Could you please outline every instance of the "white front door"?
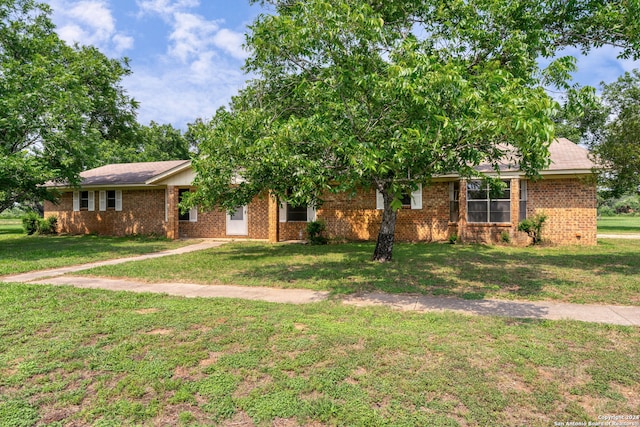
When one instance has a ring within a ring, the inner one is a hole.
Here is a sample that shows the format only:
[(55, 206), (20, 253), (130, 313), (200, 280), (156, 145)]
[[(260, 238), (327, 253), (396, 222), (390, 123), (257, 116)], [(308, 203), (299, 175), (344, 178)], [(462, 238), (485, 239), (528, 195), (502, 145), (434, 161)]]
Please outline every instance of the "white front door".
[(226, 235), (241, 235), (245, 236), (248, 235), (247, 207), (247, 206), (239, 206), (232, 214), (227, 213), (226, 218)]

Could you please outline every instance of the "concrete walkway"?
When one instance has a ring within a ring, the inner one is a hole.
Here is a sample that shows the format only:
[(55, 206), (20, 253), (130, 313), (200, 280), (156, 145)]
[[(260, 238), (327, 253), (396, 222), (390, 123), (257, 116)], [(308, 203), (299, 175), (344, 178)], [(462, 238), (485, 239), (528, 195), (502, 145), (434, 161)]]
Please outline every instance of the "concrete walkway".
[(598, 239), (640, 239), (640, 234), (600, 234), (600, 233), (596, 235)]
[[(122, 291), (162, 293), (171, 295), (187, 297), (235, 298), (282, 303), (302, 304), (326, 300), (329, 296), (329, 292), (308, 290), (224, 285), (207, 285), (183, 283), (149, 283), (132, 280), (112, 279), (97, 277), (73, 276), (64, 276), (68, 273), (80, 271), (103, 265), (110, 265), (202, 250), (219, 246), (225, 243), (221, 241), (205, 241), (173, 250), (137, 256), (47, 270), (37, 271), (10, 276), (1, 277), (0, 282), (17, 282), (33, 284), (65, 285), (78, 287)], [(452, 311), (475, 315), (482, 315), (555, 320), (565, 319), (630, 326), (640, 326), (640, 307), (572, 304), (565, 303), (508, 301), (487, 299), (483, 300), (466, 300), (449, 297), (436, 297), (408, 294), (399, 295), (376, 292), (343, 297), (342, 303), (358, 307), (371, 306), (385, 306), (399, 310), (424, 312), (435, 311)]]
[(380, 293), (375, 292), (361, 295), (347, 297), (342, 301), (346, 304), (357, 306), (386, 306), (405, 311), (418, 311), (422, 312), (435, 311), (454, 311), (468, 314), (522, 318), (557, 320), (563, 319), (631, 326), (640, 326), (640, 307), (632, 306), (620, 306), (560, 303), (543, 301), (535, 302), (510, 301), (489, 299), (477, 300), (467, 300), (451, 297), (436, 297), (420, 295), (403, 295)]

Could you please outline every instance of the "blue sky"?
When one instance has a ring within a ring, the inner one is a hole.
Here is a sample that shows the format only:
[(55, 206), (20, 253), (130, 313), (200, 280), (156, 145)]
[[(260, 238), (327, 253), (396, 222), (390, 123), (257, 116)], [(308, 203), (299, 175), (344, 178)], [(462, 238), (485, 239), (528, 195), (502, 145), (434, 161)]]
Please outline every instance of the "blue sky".
[[(246, 28), (261, 11), (259, 6), (250, 6), (246, 0), (45, 0), (53, 9), (53, 20), (61, 37), (68, 42), (94, 45), (111, 58), (129, 57), (133, 73), (122, 82), (130, 95), (140, 102), (139, 121), (145, 125), (152, 120), (162, 124), (168, 123), (182, 129), (197, 118), (209, 119), (219, 107), (226, 105), (238, 89), (242, 88), (247, 78), (241, 69), (247, 54), (242, 48)], [(575, 82), (597, 86), (601, 81), (610, 82), (625, 72), (640, 67), (640, 61), (617, 60), (617, 49), (605, 47), (579, 59)], [(568, 49), (567, 54), (578, 53)]]

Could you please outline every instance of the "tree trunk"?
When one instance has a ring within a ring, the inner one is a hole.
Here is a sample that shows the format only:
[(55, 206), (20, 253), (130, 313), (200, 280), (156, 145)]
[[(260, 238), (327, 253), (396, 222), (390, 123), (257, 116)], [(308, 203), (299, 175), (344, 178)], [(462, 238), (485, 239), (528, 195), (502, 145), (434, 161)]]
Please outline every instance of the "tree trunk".
[(391, 208), (392, 196), (388, 194), (388, 190), (384, 189), (381, 191), (384, 201), (384, 207), (381, 225), (376, 245), (373, 256), (374, 261), (384, 262), (391, 261), (394, 241), (396, 220), (397, 218), (397, 211)]

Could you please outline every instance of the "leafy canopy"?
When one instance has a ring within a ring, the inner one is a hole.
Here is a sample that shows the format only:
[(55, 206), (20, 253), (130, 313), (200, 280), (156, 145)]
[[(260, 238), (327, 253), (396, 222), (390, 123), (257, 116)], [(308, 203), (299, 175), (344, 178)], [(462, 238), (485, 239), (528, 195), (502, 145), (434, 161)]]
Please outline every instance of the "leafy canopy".
[(548, 164), (548, 146), (553, 136), (556, 105), (542, 87), (546, 85), (568, 88), (569, 73), (575, 69), (575, 58), (559, 57), (543, 70), (539, 66), (539, 57), (554, 57), (559, 49), (570, 44), (586, 50), (592, 47), (611, 43), (622, 47), (622, 55), (629, 56), (638, 51), (638, 18), (636, 2), (532, 0), (457, 0), (445, 2), (384, 0), (290, 0), (266, 2), (274, 12), (257, 17), (246, 40), (251, 53), (245, 69), (258, 77), (234, 98), (228, 109), (220, 109), (212, 120), (191, 130), (199, 139), (201, 155), (194, 163), (198, 176), (199, 190), (192, 202), (231, 209), (267, 189), (283, 200), (296, 204), (322, 203), (322, 195), (330, 191), (355, 191), (361, 187), (378, 189), (386, 200), (381, 231), (393, 235), (394, 214), (403, 195), (428, 181), (435, 175), (454, 172), (464, 176), (478, 175), (474, 166), (487, 162), (496, 168), (505, 158), (532, 176)]
[(49, 6), (30, 0), (0, 0), (0, 211), (18, 202), (54, 197), (41, 186), (48, 181), (66, 181), (77, 184), (79, 174), (97, 155), (96, 149), (100, 141), (116, 141), (126, 139), (135, 122), (136, 103), (127, 96), (119, 81), (130, 72), (126, 61), (109, 59), (92, 47), (66, 45), (57, 35), (49, 16)]
[(626, 192), (637, 192), (640, 188), (640, 70), (626, 73), (614, 82), (607, 84), (603, 84), (602, 98), (610, 118), (603, 130), (603, 134), (600, 138), (593, 141), (592, 148), (604, 169), (604, 173), (602, 174), (604, 187), (608, 189), (612, 196), (619, 196)]

